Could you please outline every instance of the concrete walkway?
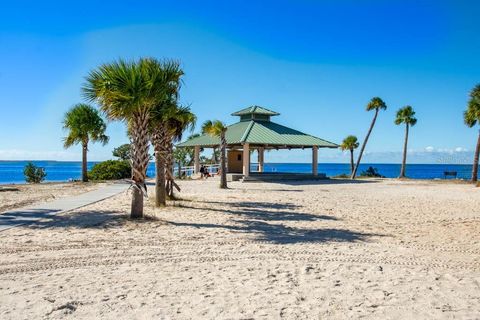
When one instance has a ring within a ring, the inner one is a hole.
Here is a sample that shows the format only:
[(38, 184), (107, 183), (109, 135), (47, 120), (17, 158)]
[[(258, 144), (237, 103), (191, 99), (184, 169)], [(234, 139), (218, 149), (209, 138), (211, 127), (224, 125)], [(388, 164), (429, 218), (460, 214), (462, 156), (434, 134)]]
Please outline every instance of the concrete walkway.
[(124, 183), (114, 183), (92, 191), (77, 195), (63, 198), (49, 202), (40, 205), (30, 206), (24, 208), (8, 211), (0, 215), (0, 232), (20, 225), (31, 224), (39, 220), (80, 208), (105, 199), (113, 196), (125, 191), (129, 188), (130, 184)]

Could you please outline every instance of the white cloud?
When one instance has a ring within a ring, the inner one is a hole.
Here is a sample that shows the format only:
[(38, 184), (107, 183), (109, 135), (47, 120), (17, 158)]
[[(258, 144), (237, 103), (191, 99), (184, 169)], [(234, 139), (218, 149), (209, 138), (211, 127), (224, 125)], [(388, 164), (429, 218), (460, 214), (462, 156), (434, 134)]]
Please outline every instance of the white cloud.
[[(427, 146), (424, 150), (424, 152), (433, 153), (443, 153), (450, 154), (457, 153), (468, 152), (468, 149), (467, 149), (463, 147), (457, 147), (452, 149), (450, 148), (438, 148), (438, 149), (432, 146)], [(411, 150), (414, 152), (422, 152), (420, 151), (415, 151)]]
[[(408, 163), (438, 163), (471, 164), (473, 153), (462, 147), (449, 148), (435, 148), (431, 145), (423, 149), (408, 149)], [(81, 161), (81, 153), (78, 149), (54, 151), (49, 150), (43, 151), (29, 151), (21, 149), (8, 149), (0, 150), (0, 160), (46, 160), (69, 161)], [(312, 153), (310, 149), (303, 150), (287, 150), (271, 151), (266, 153), (266, 162), (289, 163), (307, 163), (311, 162)], [(362, 163), (400, 163), (402, 158), (402, 151), (369, 151), (364, 154)], [(348, 163), (350, 159), (348, 152), (342, 152), (337, 149), (320, 149), (319, 154), (319, 163)], [(111, 158), (110, 150), (105, 149), (98, 145), (98, 150), (92, 150), (89, 154), (89, 161), (102, 161)], [(252, 157), (252, 161), (255, 162), (257, 157), (255, 153)], [(358, 150), (355, 153), (355, 160), (358, 156)]]

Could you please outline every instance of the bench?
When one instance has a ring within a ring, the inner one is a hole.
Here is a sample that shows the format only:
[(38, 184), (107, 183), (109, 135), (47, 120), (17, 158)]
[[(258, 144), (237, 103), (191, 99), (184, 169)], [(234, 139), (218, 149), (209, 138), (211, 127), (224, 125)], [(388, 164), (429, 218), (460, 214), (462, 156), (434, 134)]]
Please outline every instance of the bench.
[(448, 176), (450, 176), (456, 178), (457, 178), (457, 172), (455, 171), (444, 171), (444, 177), (446, 180)]

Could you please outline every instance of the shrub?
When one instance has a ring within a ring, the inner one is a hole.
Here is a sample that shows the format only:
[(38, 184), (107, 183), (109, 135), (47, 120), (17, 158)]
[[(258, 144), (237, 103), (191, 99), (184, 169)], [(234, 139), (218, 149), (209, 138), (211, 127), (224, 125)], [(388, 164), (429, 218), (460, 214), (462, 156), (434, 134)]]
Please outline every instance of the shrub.
[(113, 153), (112, 151), (113, 156), (118, 158), (121, 160), (129, 160), (131, 157), (131, 145), (129, 144), (124, 144), (116, 148), (114, 148)]
[(351, 176), (347, 174), (340, 174), (335, 176), (332, 178), (336, 178), (343, 179), (350, 178)]
[(44, 168), (38, 167), (33, 164), (33, 163), (30, 162), (25, 165), (24, 169), (24, 173), (25, 179), (27, 183), (39, 183), (43, 181), (47, 175)]
[(88, 174), (89, 178), (93, 180), (115, 180), (127, 178), (131, 177), (131, 166), (128, 161), (118, 160), (109, 160), (96, 164)]
[(378, 173), (378, 169), (370, 166), (366, 171), (364, 171), (359, 175), (362, 177), (374, 177), (385, 178), (385, 177)]

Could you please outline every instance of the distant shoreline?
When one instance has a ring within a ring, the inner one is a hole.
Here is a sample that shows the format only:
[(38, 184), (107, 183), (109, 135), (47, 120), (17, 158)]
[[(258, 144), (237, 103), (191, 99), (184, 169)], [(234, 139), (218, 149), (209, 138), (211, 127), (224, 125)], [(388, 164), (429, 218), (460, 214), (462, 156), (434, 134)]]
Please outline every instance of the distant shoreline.
[[(444, 172), (449, 171), (453, 171), (457, 172), (457, 179), (469, 180), (471, 176), (472, 165), (464, 164), (413, 164), (407, 164), (407, 177), (411, 179), (422, 180), (445, 179)], [(34, 160), (33, 163), (38, 166), (44, 168), (47, 174), (46, 182), (64, 182), (81, 179), (81, 162), (77, 161), (46, 161)], [(0, 161), (0, 184), (20, 184), (25, 183), (23, 172), (23, 168), (28, 161)], [(312, 169), (310, 163), (274, 163), (266, 162), (264, 168), (265, 172), (275, 172), (310, 173)], [(379, 163), (361, 163), (359, 170), (359, 174), (371, 167), (376, 168), (379, 174), (388, 178), (398, 178), (401, 164)], [(350, 172), (350, 165), (347, 163), (320, 163), (318, 169), (319, 173), (325, 173), (328, 177), (349, 176)], [(152, 178), (155, 174), (155, 168), (154, 163), (149, 163), (147, 170), (147, 175)], [(89, 170), (98, 162), (92, 161), (87, 164)], [(252, 163), (252, 172), (256, 171), (257, 163)], [(454, 177), (447, 177), (450, 179)]]
[[(0, 163), (11, 162), (46, 162), (67, 163), (81, 163), (81, 161), (65, 160), (0, 160)], [(409, 165), (458, 165), (472, 166), (474, 163), (428, 163), (413, 162), (407, 163), (407, 167)], [(401, 165), (401, 162), (362, 162), (362, 165)], [(275, 164), (273, 165), (282, 164), (293, 164), (310, 165), (310, 162), (268, 162), (268, 164)], [(323, 162), (319, 161), (319, 164), (334, 164), (345, 165), (350, 163), (348, 162)], [(89, 161), (87, 162), (94, 164), (113, 159), (105, 159), (107, 160)], [(251, 164), (259, 164), (253, 161), (252, 160)], [(154, 162), (153, 160), (148, 163), (153, 164)]]

